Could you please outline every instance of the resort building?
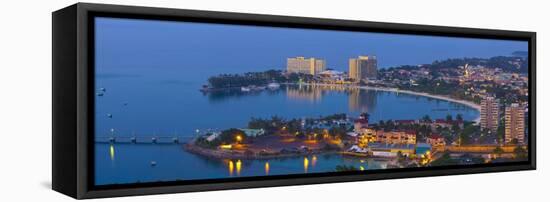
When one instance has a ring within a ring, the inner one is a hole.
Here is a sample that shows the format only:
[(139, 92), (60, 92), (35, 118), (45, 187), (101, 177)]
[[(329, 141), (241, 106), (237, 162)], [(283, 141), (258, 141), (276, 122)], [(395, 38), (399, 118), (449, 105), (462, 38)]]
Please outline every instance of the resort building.
[(481, 129), (486, 129), (491, 131), (492, 132), (496, 132), (498, 128), (499, 120), (499, 100), (494, 97), (490, 96), (488, 96), (481, 100), (480, 121), (480, 125)]
[(376, 56), (360, 56), (357, 58), (353, 58), (349, 59), (349, 77), (355, 81), (355, 82), (359, 82), (364, 79), (375, 80), (377, 79), (378, 72), (377, 69), (377, 61)]
[(429, 136), (428, 136), (426, 140), (426, 142), (432, 146), (433, 147), (445, 147), (446, 143), (444, 137), (438, 134), (433, 134)]
[(325, 70), (327, 71), (320, 72), (319, 75), (325, 83), (335, 83), (342, 84), (344, 80), (344, 73), (339, 71), (333, 70)]
[(518, 144), (524, 144), (525, 134), (525, 108), (517, 103), (513, 103), (505, 109), (505, 144), (514, 143), (516, 139)]
[(375, 142), (377, 139), (377, 131), (371, 128), (362, 128), (358, 130), (357, 129), (357, 134), (358, 134), (360, 138), (358, 140), (359, 143), (364, 145), (371, 142)]
[(391, 131), (387, 132), (380, 130), (376, 132), (376, 137), (375, 141), (378, 142), (389, 144), (416, 144), (416, 132), (412, 131)]
[(311, 58), (299, 57), (295, 57), (293, 58), (287, 58), (287, 72), (292, 73), (298, 73), (316, 75), (326, 70), (326, 61), (321, 59)]

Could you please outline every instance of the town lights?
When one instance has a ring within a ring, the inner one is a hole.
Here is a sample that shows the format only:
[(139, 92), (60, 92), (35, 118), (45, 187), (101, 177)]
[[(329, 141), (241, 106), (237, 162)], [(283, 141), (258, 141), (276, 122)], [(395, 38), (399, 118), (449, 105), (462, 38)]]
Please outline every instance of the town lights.
[(242, 136), (240, 135), (236, 135), (235, 138), (238, 144), (239, 143), (242, 141)]
[(221, 149), (231, 149), (232, 147), (232, 145), (228, 144), (223, 144), (218, 147)]

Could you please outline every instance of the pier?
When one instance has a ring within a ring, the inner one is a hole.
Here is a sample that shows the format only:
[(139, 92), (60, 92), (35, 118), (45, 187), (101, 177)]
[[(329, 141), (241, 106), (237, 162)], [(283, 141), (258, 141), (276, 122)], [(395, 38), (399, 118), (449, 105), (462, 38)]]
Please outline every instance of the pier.
[(100, 136), (95, 138), (94, 143), (125, 144), (183, 144), (197, 137), (195, 136)]

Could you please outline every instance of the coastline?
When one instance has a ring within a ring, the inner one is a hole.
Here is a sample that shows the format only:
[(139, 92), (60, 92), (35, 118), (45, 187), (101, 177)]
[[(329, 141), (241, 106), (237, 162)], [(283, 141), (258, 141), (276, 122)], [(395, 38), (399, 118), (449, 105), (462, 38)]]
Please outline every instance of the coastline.
[[(358, 155), (343, 151), (326, 150), (318, 149), (295, 152), (280, 152), (268, 153), (244, 151), (229, 150), (213, 149), (205, 148), (195, 145), (193, 141), (183, 144), (184, 149), (189, 152), (195, 154), (211, 158), (222, 159), (267, 159), (288, 158), (322, 154), (339, 154), (347, 156), (363, 157), (367, 157), (369, 156)], [(346, 89), (357, 89), (392, 92), (397, 94), (400, 93), (440, 100), (457, 104), (473, 109), (479, 112), (481, 111), (481, 106), (471, 101), (457, 99), (442, 95), (437, 95), (421, 92), (417, 92), (409, 90), (401, 90), (397, 88), (379, 87), (335, 84), (315, 83), (281, 83), (281, 85), (296, 85), (313, 86), (336, 87)], [(472, 120), (478, 125), (480, 121), (480, 115), (476, 119)]]
[[(427, 93), (411, 91), (409, 90), (400, 90), (396, 88), (377, 87), (367, 86), (355, 86), (336, 84), (312, 84), (306, 83), (302, 84), (288, 83), (283, 83), (286, 85), (298, 85), (321, 86), (340, 87), (353, 88), (357, 88), (366, 90), (385, 91), (387, 92), (402, 93), (413, 95), (426, 97), (441, 100), (458, 104), (464, 105), (471, 108), (477, 110), (475, 111), (481, 112), (481, 106), (473, 102), (465, 100), (461, 100), (441, 95), (435, 95)], [(479, 123), (481, 118), (479, 116), (472, 121)]]
[(214, 149), (210, 149), (202, 148), (192, 143), (187, 143), (183, 145), (184, 149), (190, 153), (195, 154), (209, 158), (220, 159), (230, 159), (253, 160), (266, 160), (279, 159), (300, 157), (304, 157), (312, 155), (327, 155), (336, 154), (341, 155), (348, 158), (367, 158), (380, 161), (389, 161), (395, 159), (390, 157), (380, 157), (363, 154), (344, 151), (331, 151), (315, 150), (307, 152), (294, 153), (280, 154), (260, 155), (256, 154), (252, 155), (247, 155), (241, 152), (227, 151), (218, 150)]
[(252, 159), (257, 160), (268, 159), (287, 158), (307, 156), (311, 155), (330, 154), (337, 154), (341, 151), (332, 151), (314, 150), (306, 152), (292, 153), (280, 153), (274, 154), (260, 155), (256, 153), (252, 154), (245, 154), (244, 152), (228, 151), (213, 149), (208, 149), (197, 146), (192, 141), (183, 145), (183, 148), (187, 151), (191, 153), (211, 158), (224, 159)]

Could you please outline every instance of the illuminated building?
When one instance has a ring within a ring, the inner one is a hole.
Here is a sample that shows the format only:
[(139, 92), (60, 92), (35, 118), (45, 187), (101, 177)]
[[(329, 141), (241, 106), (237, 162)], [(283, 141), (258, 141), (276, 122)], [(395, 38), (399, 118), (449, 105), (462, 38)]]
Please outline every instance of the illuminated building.
[(525, 137), (525, 108), (517, 103), (513, 103), (505, 109), (505, 143), (512, 143), (515, 138), (518, 144), (523, 144)]
[(494, 98), (495, 97), (488, 96), (481, 100), (480, 121), (481, 130), (482, 129), (486, 129), (491, 131), (492, 132), (496, 132), (498, 128), (499, 120), (499, 100)]
[(369, 79), (376, 80), (377, 78), (378, 73), (377, 68), (377, 61), (376, 56), (360, 56), (357, 58), (353, 58), (349, 59), (349, 77), (355, 81), (355, 82), (359, 82), (364, 79)]
[(432, 146), (433, 147), (444, 147), (446, 144), (444, 137), (438, 134), (433, 134), (429, 136), (428, 136), (426, 140), (426, 142)]
[(381, 130), (377, 131), (376, 138), (375, 142), (379, 142), (389, 144), (416, 144), (416, 132), (412, 131), (390, 131), (386, 132)]
[(321, 72), (325, 71), (326, 67), (326, 61), (321, 59), (311, 58), (299, 57), (296, 57), (292, 58), (287, 58), (287, 71), (291, 73), (298, 73), (316, 75), (320, 73)]

